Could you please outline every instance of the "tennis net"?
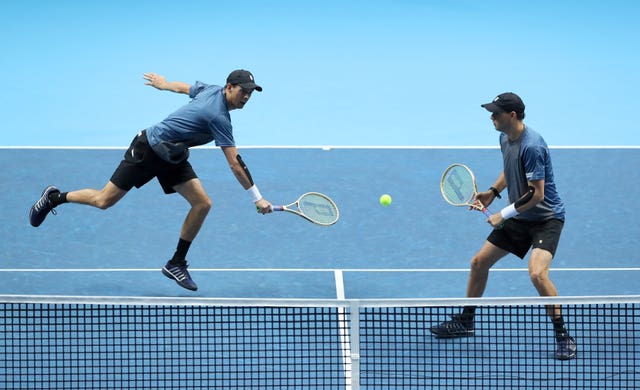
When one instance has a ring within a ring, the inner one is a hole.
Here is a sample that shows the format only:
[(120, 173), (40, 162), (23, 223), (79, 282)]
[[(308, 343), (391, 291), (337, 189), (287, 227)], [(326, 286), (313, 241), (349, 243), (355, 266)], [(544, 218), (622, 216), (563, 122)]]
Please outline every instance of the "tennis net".
[[(640, 296), (546, 298), (374, 300), (275, 300), (99, 297), (14, 296), (0, 296), (0, 388), (15, 389), (345, 389), (630, 389), (640, 388)], [(568, 329), (578, 344), (577, 358), (564, 361), (554, 360), (555, 341), (551, 324), (545, 313), (545, 305), (562, 305)], [(430, 334), (429, 327), (445, 320), (466, 305), (477, 306), (474, 336), (455, 339), (436, 339)]]

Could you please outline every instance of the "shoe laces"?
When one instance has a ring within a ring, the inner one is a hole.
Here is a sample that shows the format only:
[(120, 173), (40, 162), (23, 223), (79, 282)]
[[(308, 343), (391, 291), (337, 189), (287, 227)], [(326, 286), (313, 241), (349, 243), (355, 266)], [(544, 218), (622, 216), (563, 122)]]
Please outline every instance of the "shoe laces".
[(466, 326), (466, 324), (462, 322), (458, 319), (453, 317), (451, 321), (444, 321), (443, 325), (445, 329), (451, 332), (461, 332), (468, 331), (470, 327), (471, 326)]
[(182, 281), (186, 279), (190, 278), (190, 276), (187, 269), (188, 265), (184, 264), (186, 265), (171, 265), (170, 268), (170, 272), (175, 276), (177, 280)]
[(465, 328), (468, 329), (473, 327), (473, 316), (472, 316), (465, 314), (453, 314), (452, 316), (451, 314), (452, 321), (450, 322), (454, 322), (461, 325)]
[(39, 212), (46, 208), (49, 208), (49, 211), (54, 215), (58, 214), (57, 213), (52, 205), (50, 200), (46, 196), (42, 196), (38, 201), (35, 206), (36, 210)]

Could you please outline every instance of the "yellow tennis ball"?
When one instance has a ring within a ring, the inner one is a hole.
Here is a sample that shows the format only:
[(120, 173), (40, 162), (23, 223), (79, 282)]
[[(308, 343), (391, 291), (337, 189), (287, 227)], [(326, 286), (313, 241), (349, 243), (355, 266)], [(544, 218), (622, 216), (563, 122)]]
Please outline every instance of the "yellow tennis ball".
[(392, 199), (390, 195), (388, 194), (384, 194), (380, 197), (379, 201), (382, 206), (388, 206), (392, 203)]

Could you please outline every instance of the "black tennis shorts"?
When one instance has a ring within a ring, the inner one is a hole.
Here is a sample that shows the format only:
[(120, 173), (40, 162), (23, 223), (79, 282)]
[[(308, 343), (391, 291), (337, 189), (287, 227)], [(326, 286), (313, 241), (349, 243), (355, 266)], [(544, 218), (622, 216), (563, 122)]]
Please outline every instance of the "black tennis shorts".
[(563, 227), (565, 221), (558, 219), (553, 219), (533, 222), (514, 219), (507, 219), (501, 229), (494, 229), (488, 237), (487, 240), (498, 247), (514, 254), (523, 259), (530, 248), (539, 248), (549, 251), (554, 257), (557, 248)]
[(149, 144), (146, 136), (146, 132), (142, 130), (133, 140), (124, 155), (124, 159), (120, 163), (111, 177), (110, 181), (119, 188), (128, 191), (133, 187), (140, 188), (156, 176), (166, 194), (175, 193), (174, 186), (188, 181), (197, 177), (190, 163), (186, 160), (174, 165), (158, 157)]

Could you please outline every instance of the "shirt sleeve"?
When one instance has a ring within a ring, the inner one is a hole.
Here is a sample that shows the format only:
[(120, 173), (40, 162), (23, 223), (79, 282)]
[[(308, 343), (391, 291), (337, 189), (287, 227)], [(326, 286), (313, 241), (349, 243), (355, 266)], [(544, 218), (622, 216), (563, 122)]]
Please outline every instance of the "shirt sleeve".
[(189, 91), (189, 95), (192, 99), (196, 96), (209, 85), (206, 84), (196, 80), (195, 84), (191, 85)]
[(230, 146), (235, 146), (235, 142), (233, 136), (232, 127), (231, 123), (229, 119), (223, 116), (217, 116), (209, 122), (209, 126), (212, 133), (214, 135), (215, 145), (219, 147)]
[(522, 159), (526, 178), (530, 181), (541, 180), (545, 179), (545, 165), (547, 149), (542, 146), (538, 145), (536, 146), (528, 146), (523, 152)]

